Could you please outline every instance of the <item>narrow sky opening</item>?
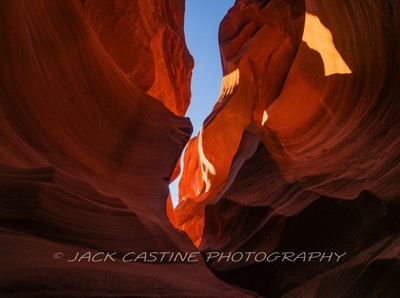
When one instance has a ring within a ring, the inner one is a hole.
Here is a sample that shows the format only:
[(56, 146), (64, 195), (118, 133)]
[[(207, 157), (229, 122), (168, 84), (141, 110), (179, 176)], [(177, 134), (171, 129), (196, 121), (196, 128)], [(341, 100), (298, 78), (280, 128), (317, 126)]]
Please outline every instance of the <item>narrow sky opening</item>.
[[(203, 122), (210, 112), (218, 98), (221, 86), (222, 74), (222, 69), (219, 50), (218, 35), (219, 24), (229, 9), (234, 4), (234, 0), (186, 0), (185, 17), (185, 33), (186, 43), (195, 63), (192, 76), (191, 87), (192, 96), (190, 105), (186, 114), (191, 120), (193, 127), (193, 137), (197, 135)], [(176, 206), (178, 202), (178, 183), (181, 177), (178, 177), (170, 186), (173, 205)]]

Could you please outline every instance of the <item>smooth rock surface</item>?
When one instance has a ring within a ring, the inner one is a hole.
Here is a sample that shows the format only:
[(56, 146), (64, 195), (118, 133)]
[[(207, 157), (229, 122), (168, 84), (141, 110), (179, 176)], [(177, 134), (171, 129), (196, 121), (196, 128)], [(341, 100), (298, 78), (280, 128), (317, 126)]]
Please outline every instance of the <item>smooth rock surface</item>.
[(190, 141), (185, 153), (183, 174), (180, 184), (180, 201), (175, 215), (178, 226), (187, 233), (204, 254), (213, 251), (297, 252), (328, 251), (346, 252), (346, 257), (340, 263), (324, 262), (263, 263), (249, 262), (212, 262), (208, 264), (221, 279), (270, 297), (397, 297), (400, 290), (397, 280), (400, 272), (400, 138), (400, 99), (400, 6), (398, 1), (318, 1), (310, 0), (272, 1), (238, 0), (219, 26), (219, 37), (224, 75), (221, 94), (198, 136)]
[[(166, 215), (169, 182), (179, 157), (192, 132), (190, 121), (183, 116), (189, 103), (190, 91), (189, 83), (193, 61), (186, 48), (183, 33), (184, 1), (0, 1), (0, 262), (0, 297), (142, 297), (146, 296), (215, 297), (245, 297), (254, 295), (228, 285), (215, 277), (201, 259), (196, 263), (167, 263), (123, 262), (122, 256), (130, 252), (198, 252), (186, 234), (173, 228)], [(115, 252), (115, 260), (70, 262), (77, 253)]]

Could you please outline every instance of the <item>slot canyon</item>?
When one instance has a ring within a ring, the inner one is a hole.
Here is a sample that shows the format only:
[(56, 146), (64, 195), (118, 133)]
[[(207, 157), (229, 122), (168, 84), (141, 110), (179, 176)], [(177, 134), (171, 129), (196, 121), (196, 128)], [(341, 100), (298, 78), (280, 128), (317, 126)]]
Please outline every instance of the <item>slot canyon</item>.
[[(0, 0), (0, 297), (390, 297), (400, 297), (400, 4), (397, 0), (236, 0), (221, 22), (218, 34), (223, 76), (220, 95), (196, 136), (186, 113), (191, 101), (191, 80), (194, 61), (186, 45), (184, 29), (185, 0)], [(174, 208), (168, 185), (179, 178), (179, 204)]]

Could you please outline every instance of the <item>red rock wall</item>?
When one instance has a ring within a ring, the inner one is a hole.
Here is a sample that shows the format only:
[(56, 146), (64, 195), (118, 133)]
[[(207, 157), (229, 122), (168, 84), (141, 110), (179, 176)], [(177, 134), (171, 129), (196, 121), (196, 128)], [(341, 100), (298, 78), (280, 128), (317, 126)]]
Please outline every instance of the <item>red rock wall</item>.
[(83, 1), (83, 8), (86, 16), (103, 47), (118, 66), (133, 83), (148, 94), (161, 101), (169, 110), (178, 115), (184, 116), (190, 102), (190, 88), (191, 70), (193, 66), (193, 60), (186, 47), (183, 28), (184, 1), (174, 0), (149, 1), (145, 0), (116, 2), (112, 1)]
[(296, 251), (344, 251), (348, 254), (342, 263), (301, 263), (286, 264), (214, 262), (209, 264), (220, 278), (269, 297), (363, 297), (369, 295), (380, 297), (395, 297), (400, 291), (396, 278), (400, 272), (400, 207), (399, 121), (400, 7), (397, 1), (274, 1), (238, 0), (221, 22), (219, 36), (224, 76), (220, 97), (198, 136), (190, 141), (185, 153), (183, 178), (180, 183), (180, 203), (176, 210), (177, 223), (205, 253), (211, 251)]
[[(0, 1), (0, 252), (0, 291), (2, 295), (20, 297), (155, 296), (248, 297), (256, 294), (240, 290), (216, 278), (203, 262), (171, 264), (124, 263), (121, 258), (128, 252), (172, 251), (196, 252), (195, 243), (203, 253), (245, 251), (327, 251), (348, 252), (342, 262), (272, 263), (211, 261), (207, 264), (220, 279), (268, 297), (365, 297), (396, 297), (400, 291), (397, 280), (400, 271), (399, 136), (399, 4), (394, 0), (308, 1), (237, 1), (221, 24), (219, 36), (224, 76), (221, 93), (199, 136), (189, 141), (184, 158), (184, 171), (180, 186), (180, 204), (174, 212), (168, 194), (168, 184), (178, 173), (177, 161), (192, 132), (190, 121), (184, 117), (190, 98), (189, 84), (193, 62), (185, 46), (183, 31), (184, 1), (40, 1)], [(116, 252), (116, 262), (66, 262), (78, 252)], [(192, 240), (172, 227), (171, 223), (186, 231)]]
[[(122, 263), (121, 256), (128, 252), (172, 251), (192, 252), (197, 250), (185, 234), (173, 228), (166, 216), (168, 184), (176, 163), (192, 131), (190, 121), (183, 117), (190, 100), (189, 83), (193, 61), (185, 46), (183, 31), (184, 1), (0, 1), (0, 220), (1, 224), (0, 287), (1, 296), (25, 297), (158, 296), (190, 295), (232, 297), (248, 295), (216, 279), (202, 262), (175, 264)], [(116, 260), (102, 263), (84, 262), (67, 263), (76, 253), (117, 252)]]

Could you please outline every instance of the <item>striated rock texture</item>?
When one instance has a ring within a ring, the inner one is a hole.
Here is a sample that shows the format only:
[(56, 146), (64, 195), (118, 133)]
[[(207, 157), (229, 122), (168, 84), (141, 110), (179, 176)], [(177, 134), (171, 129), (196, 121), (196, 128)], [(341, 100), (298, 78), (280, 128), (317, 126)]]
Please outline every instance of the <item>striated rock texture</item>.
[(114, 61), (125, 74), (127, 78), (143, 91), (163, 102), (168, 109), (177, 115), (184, 116), (190, 102), (190, 86), (191, 70), (193, 66), (193, 60), (185, 45), (183, 19), (185, 2), (180, 0), (173, 0), (149, 1), (145, 0), (131, 1), (92, 1), (82, 0), (83, 9), (86, 16), (103, 47)]
[(183, 175), (180, 184), (180, 203), (176, 209), (176, 224), (186, 232), (203, 253), (214, 251), (229, 252), (347, 252), (341, 262), (258, 262), (254, 260), (235, 262), (211, 260), (208, 264), (220, 278), (268, 297), (396, 297), (400, 294), (398, 278), (400, 272), (400, 120), (400, 3), (394, 0), (304, 1), (297, 0), (277, 1), (238, 0), (221, 23), (219, 37), (224, 75), (221, 94), (198, 136), (190, 141), (185, 153)]
[[(184, 1), (129, 1), (28, 1), (0, 1), (0, 268), (0, 296), (15, 297), (133, 297), (152, 296), (245, 297), (253, 294), (238, 290), (216, 278), (201, 261), (194, 263), (124, 263), (120, 257), (128, 252), (195, 252), (196, 248), (185, 234), (173, 228), (166, 215), (168, 185), (176, 163), (192, 131), (190, 121), (183, 117), (189, 103), (190, 91), (189, 84), (193, 62), (186, 48), (183, 33)], [(115, 252), (115, 260), (96, 263), (87, 261), (71, 262), (77, 252)]]

